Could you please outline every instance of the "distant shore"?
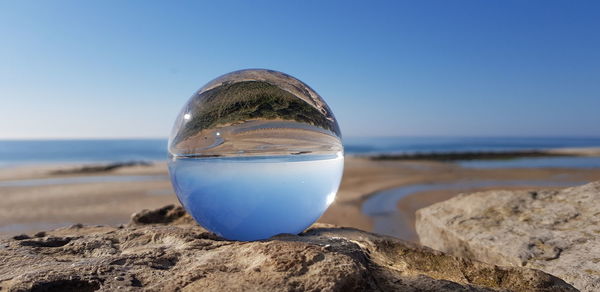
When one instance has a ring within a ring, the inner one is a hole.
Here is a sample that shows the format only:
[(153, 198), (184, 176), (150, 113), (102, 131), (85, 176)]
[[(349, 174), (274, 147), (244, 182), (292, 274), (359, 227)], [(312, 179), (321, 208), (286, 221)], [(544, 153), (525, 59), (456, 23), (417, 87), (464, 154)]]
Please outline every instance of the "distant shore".
[(450, 152), (446, 151), (442, 152), (422, 152), (410, 153), (362, 155), (373, 160), (422, 160), (445, 161), (472, 160), (499, 160), (523, 158), (550, 157), (577, 157), (600, 156), (600, 147), (591, 147), (589, 148), (561, 148), (551, 149), (529, 150), (505, 151), (466, 151)]

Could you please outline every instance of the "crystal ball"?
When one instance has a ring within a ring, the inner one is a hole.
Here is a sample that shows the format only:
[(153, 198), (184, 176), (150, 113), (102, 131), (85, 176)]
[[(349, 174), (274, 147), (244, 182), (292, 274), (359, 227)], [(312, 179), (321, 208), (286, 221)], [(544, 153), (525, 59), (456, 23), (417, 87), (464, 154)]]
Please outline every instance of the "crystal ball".
[(209, 82), (195, 93), (186, 103), (176, 119), (168, 144), (170, 179), (179, 200), (184, 207), (201, 226), (227, 239), (248, 241), (264, 239), (282, 233), (298, 234), (317, 220), (334, 200), (341, 180), (343, 169), (343, 149), (339, 126), (330, 108), (314, 90), (301, 81), (289, 75), (272, 70), (250, 69), (225, 74)]

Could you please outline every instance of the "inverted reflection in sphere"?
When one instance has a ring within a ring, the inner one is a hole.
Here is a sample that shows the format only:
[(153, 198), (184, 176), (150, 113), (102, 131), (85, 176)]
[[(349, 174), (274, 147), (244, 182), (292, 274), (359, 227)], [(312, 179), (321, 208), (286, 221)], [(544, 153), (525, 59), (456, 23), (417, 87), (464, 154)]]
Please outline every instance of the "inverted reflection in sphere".
[(281, 233), (299, 233), (316, 221), (333, 201), (341, 179), (343, 167), (343, 149), (339, 127), (331, 110), (317, 93), (301, 81), (281, 72), (269, 70), (241, 70), (224, 75), (208, 83), (189, 99), (178, 116), (169, 140), (169, 170), (173, 186), (181, 203), (199, 224), (225, 238), (239, 240), (252, 240), (263, 239)]

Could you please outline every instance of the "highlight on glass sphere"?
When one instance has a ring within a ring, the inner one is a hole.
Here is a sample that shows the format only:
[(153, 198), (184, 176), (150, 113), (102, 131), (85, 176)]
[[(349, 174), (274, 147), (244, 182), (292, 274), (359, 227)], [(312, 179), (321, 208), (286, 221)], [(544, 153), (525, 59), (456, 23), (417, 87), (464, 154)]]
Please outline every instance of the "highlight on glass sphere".
[(184, 106), (176, 120), (169, 141), (169, 173), (176, 193), (181, 203), (197, 222), (205, 228), (225, 238), (235, 240), (254, 240), (265, 239), (281, 233), (299, 234), (317, 220), (334, 200), (341, 180), (343, 169), (343, 149), (340, 130), (332, 111), (318, 94), (306, 84), (289, 75), (272, 70), (250, 69), (228, 73), (213, 80), (196, 92)]

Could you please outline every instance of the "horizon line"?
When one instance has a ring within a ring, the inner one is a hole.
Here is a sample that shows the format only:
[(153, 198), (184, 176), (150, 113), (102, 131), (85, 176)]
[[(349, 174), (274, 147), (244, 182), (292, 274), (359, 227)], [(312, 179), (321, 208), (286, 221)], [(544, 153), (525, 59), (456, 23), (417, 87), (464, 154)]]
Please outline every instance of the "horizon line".
[[(585, 138), (600, 139), (600, 135), (372, 135), (374, 136), (366, 135), (350, 135), (342, 138), (342, 140), (360, 138), (438, 138), (535, 138), (579, 138)], [(81, 140), (79, 141), (88, 140), (167, 140), (170, 138), (165, 136), (159, 137), (153, 137), (0, 137), (0, 141), (74, 141)]]

